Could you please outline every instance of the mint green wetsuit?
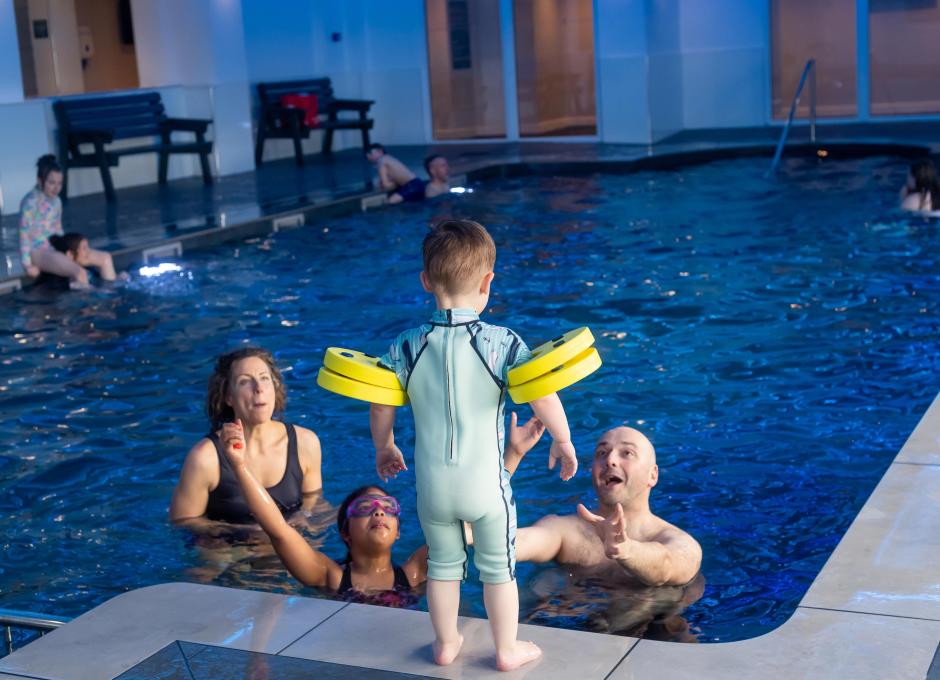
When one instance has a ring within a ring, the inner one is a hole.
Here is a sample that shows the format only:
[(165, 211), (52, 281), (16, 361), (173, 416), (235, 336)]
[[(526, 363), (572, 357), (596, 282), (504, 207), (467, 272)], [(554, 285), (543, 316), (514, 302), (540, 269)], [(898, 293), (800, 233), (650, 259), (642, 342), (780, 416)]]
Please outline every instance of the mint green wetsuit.
[(464, 580), (468, 556), (461, 521), (470, 522), (474, 533), (474, 561), (484, 583), (502, 583), (514, 580), (516, 513), (509, 477), (503, 466), (504, 436), (504, 411), (508, 370), (530, 359), (528, 347), (512, 330), (483, 323), (472, 309), (437, 310), (428, 323), (400, 334), (380, 363), (394, 370), (408, 394), (416, 421), (415, 463), (418, 515), (429, 548), (428, 578), (438, 580)]

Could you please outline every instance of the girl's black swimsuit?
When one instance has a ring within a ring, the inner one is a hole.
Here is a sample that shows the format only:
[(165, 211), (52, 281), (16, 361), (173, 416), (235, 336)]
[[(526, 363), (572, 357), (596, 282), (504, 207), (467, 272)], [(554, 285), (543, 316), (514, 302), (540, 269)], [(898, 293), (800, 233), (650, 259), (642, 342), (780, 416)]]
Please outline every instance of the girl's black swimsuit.
[(347, 561), (343, 570), (343, 575), (336, 593), (346, 601), (379, 605), (402, 608), (415, 606), (419, 602), (420, 598), (412, 589), (406, 574), (400, 566), (393, 565), (394, 575), (393, 589), (371, 593), (365, 593), (354, 588), (351, 581), (351, 564)]

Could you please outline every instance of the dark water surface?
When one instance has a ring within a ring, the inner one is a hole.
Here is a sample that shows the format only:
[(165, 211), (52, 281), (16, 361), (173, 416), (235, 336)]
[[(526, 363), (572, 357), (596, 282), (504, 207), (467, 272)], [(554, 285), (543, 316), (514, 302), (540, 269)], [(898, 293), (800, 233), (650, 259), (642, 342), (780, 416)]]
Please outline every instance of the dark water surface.
[[(791, 162), (778, 179), (764, 179), (765, 160), (722, 161), (678, 171), (493, 181), (431, 205), (390, 209), (186, 255), (180, 272), (152, 278), (137, 276), (123, 289), (54, 296), (33, 290), (0, 299), (0, 537), (0, 606), (75, 616), (127, 589), (176, 580), (310, 594), (288, 577), (268, 549), (200, 547), (165, 521), (169, 497), (186, 451), (207, 429), (201, 406), (214, 355), (249, 341), (274, 350), (289, 388), (288, 419), (316, 430), (323, 443), (326, 498), (336, 505), (350, 488), (375, 479), (366, 405), (323, 392), (314, 383), (324, 348), (334, 344), (379, 353), (398, 332), (423, 320), (433, 307), (418, 282), (420, 240), (429, 221), (448, 214), (475, 218), (490, 227), (498, 246), (497, 275), (486, 320), (516, 329), (532, 346), (574, 326), (590, 325), (605, 363), (600, 371), (563, 394), (583, 470), (568, 484), (546, 470), (547, 442), (539, 443), (514, 478), (521, 525), (595, 501), (587, 468), (596, 438), (603, 429), (625, 422), (647, 432), (659, 451), (660, 479), (651, 499), (654, 511), (697, 536), (704, 549), (703, 577), (687, 589), (623, 594), (559, 568), (520, 565), (524, 621), (702, 642), (745, 639), (767, 632), (787, 619), (938, 389), (940, 358), (940, 239), (936, 223), (892, 211), (907, 166), (894, 158), (825, 163)], [(391, 483), (406, 513), (395, 557), (401, 562), (422, 542), (410, 473)], [(310, 532), (327, 553), (338, 559), (345, 552), (333, 527)], [(482, 615), (482, 592), (475, 578), (465, 589), (464, 613)], [(410, 458), (412, 419), (402, 413), (397, 434)]]

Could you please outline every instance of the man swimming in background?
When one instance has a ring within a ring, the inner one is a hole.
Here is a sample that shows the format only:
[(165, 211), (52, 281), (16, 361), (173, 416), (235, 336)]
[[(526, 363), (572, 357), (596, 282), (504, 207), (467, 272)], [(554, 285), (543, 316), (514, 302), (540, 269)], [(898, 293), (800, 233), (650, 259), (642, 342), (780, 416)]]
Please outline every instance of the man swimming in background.
[(449, 181), (449, 165), (447, 160), (444, 156), (437, 154), (432, 154), (425, 159), (424, 165), (430, 179), (425, 186), (425, 198), (429, 199), (449, 192), (450, 188)]
[[(579, 504), (577, 514), (545, 516), (530, 527), (518, 529), (516, 544), (516, 561), (555, 562), (587, 568), (613, 582), (652, 586), (685, 585), (698, 575), (703, 553), (698, 542), (688, 533), (653, 514), (649, 506), (649, 495), (659, 479), (655, 451), (650, 441), (640, 431), (621, 425), (602, 434), (595, 449), (592, 467), (592, 482), (600, 504), (596, 514)], [(506, 455), (505, 464), (510, 473), (514, 472), (526, 451), (515, 448)]]
[(388, 194), (389, 203), (396, 204), (406, 201), (422, 201), (425, 197), (425, 183), (412, 172), (398, 159), (386, 153), (382, 145), (376, 143), (369, 146), (365, 157), (376, 166), (380, 188)]

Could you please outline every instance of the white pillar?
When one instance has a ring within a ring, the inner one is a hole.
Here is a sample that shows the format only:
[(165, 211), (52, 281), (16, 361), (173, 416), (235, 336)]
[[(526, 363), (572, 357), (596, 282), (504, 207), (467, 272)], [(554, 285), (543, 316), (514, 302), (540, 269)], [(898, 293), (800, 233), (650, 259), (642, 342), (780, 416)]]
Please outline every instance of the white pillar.
[(0, 0), (0, 104), (18, 102), (23, 101), (24, 95), (18, 40), (13, 0)]
[(597, 0), (595, 7), (595, 46), (598, 134), (603, 143), (649, 143), (651, 126), (649, 104), (646, 10), (644, 0)]

